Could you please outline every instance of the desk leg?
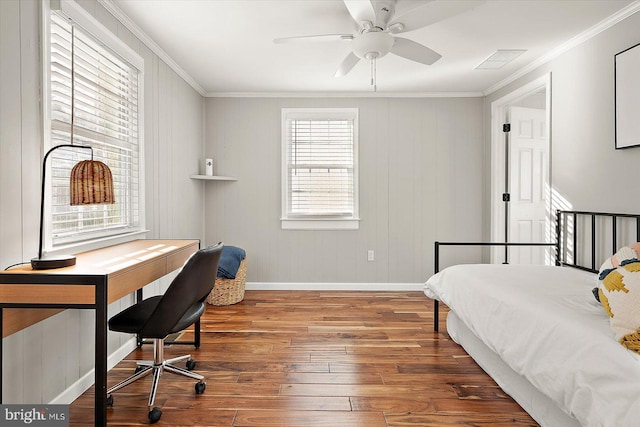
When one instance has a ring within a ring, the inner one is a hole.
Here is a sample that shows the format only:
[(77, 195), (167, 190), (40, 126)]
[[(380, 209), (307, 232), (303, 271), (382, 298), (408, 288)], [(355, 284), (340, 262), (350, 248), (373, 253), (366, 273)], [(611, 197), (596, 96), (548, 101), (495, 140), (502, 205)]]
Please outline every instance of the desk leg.
[(95, 286), (95, 308), (96, 312), (95, 325), (95, 402), (94, 408), (95, 426), (106, 426), (106, 415), (107, 364), (107, 276), (97, 278)]
[(439, 300), (435, 299), (434, 300), (434, 331), (437, 332), (439, 331)]
[(3, 327), (3, 309), (4, 308), (0, 307), (0, 404), (4, 403), (3, 402), (2, 394), (3, 372), (2, 368), (3, 362), (3, 339), (2, 335)]
[[(136, 296), (135, 303), (140, 303), (143, 299), (143, 289), (141, 288), (136, 291)], [(139, 334), (136, 335), (137, 347), (141, 348), (143, 344), (143, 340)]]

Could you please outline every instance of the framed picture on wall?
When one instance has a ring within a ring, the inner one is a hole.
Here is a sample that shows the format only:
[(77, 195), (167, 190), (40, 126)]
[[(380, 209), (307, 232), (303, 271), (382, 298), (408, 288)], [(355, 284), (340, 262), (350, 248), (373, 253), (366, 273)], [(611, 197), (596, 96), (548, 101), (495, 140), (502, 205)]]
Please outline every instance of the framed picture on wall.
[(615, 119), (615, 149), (621, 149), (640, 146), (640, 44), (638, 44), (618, 53), (614, 57), (614, 75)]

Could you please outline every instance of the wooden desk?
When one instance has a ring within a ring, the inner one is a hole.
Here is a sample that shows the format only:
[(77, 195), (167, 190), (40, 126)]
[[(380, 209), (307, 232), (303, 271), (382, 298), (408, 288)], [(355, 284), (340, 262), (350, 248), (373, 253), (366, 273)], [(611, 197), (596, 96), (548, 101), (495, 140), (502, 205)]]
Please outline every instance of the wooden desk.
[[(78, 254), (76, 266), (47, 270), (32, 270), (30, 265), (14, 268), (0, 273), (0, 325), (3, 338), (67, 308), (92, 309), (96, 310), (95, 336), (95, 426), (106, 426), (107, 343), (107, 305), (141, 288), (147, 284), (181, 267), (191, 254), (199, 249), (199, 240), (137, 240), (130, 242)], [(0, 342), (0, 385), (2, 380), (2, 346)], [(2, 392), (0, 388), (0, 404), (2, 401)]]

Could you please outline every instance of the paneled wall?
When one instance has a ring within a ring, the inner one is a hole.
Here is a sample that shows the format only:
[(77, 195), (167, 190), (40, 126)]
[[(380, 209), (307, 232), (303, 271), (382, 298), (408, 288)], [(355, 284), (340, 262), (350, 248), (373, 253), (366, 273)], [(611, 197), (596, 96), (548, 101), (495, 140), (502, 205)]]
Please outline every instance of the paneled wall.
[[(209, 244), (222, 239), (225, 243), (244, 247), (248, 253), (248, 281), (263, 285), (313, 283), (360, 283), (365, 290), (368, 284), (382, 284), (392, 290), (395, 284), (421, 284), (433, 273), (433, 244), (435, 240), (481, 240), (483, 190), (482, 98), (208, 98), (206, 102), (206, 156), (214, 158), (214, 174), (237, 176), (237, 182), (207, 182), (205, 211), (206, 239)], [(281, 190), (281, 108), (288, 107), (359, 107), (360, 212), (362, 220), (358, 231), (312, 231), (280, 230)], [(367, 250), (375, 250), (375, 261), (367, 262)]]
[[(41, 158), (43, 154), (41, 113), (39, 103), (41, 87), (40, 37), (41, 13), (39, 0), (1, 0), (0, 5), (0, 267), (31, 259), (37, 253)], [(145, 59), (144, 92), (144, 130), (146, 229), (148, 238), (204, 238), (203, 184), (189, 178), (197, 169), (203, 155), (204, 133), (204, 99), (158, 57), (94, 0), (84, 0), (77, 2), (136, 51)], [(4, 339), (3, 387), (5, 403), (32, 403), (49, 402), (93, 368), (93, 313), (86, 311), (69, 310)], [(122, 334), (109, 334), (109, 353), (119, 348), (129, 337)], [(131, 296), (109, 306), (110, 315), (131, 304)], [(145, 293), (156, 293), (166, 286), (168, 278), (147, 287)]]
[[(566, 201), (567, 206), (577, 210), (634, 213), (640, 212), (640, 182), (637, 171), (640, 163), (640, 147), (621, 150), (614, 150), (615, 121), (614, 116), (614, 54), (640, 43), (640, 13), (636, 13), (496, 92), (485, 98), (485, 111), (490, 112), (491, 103), (544, 74), (551, 73), (552, 132), (551, 136), (552, 182), (555, 197)], [(489, 130), (487, 126), (486, 141), (490, 141)]]

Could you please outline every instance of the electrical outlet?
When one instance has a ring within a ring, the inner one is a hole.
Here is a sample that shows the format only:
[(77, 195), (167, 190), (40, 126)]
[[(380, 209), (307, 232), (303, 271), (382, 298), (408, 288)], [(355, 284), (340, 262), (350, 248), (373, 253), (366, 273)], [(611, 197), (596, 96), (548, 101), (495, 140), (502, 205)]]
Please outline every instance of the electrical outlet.
[(367, 253), (367, 260), (370, 261), (374, 261), (374, 250), (368, 250)]

